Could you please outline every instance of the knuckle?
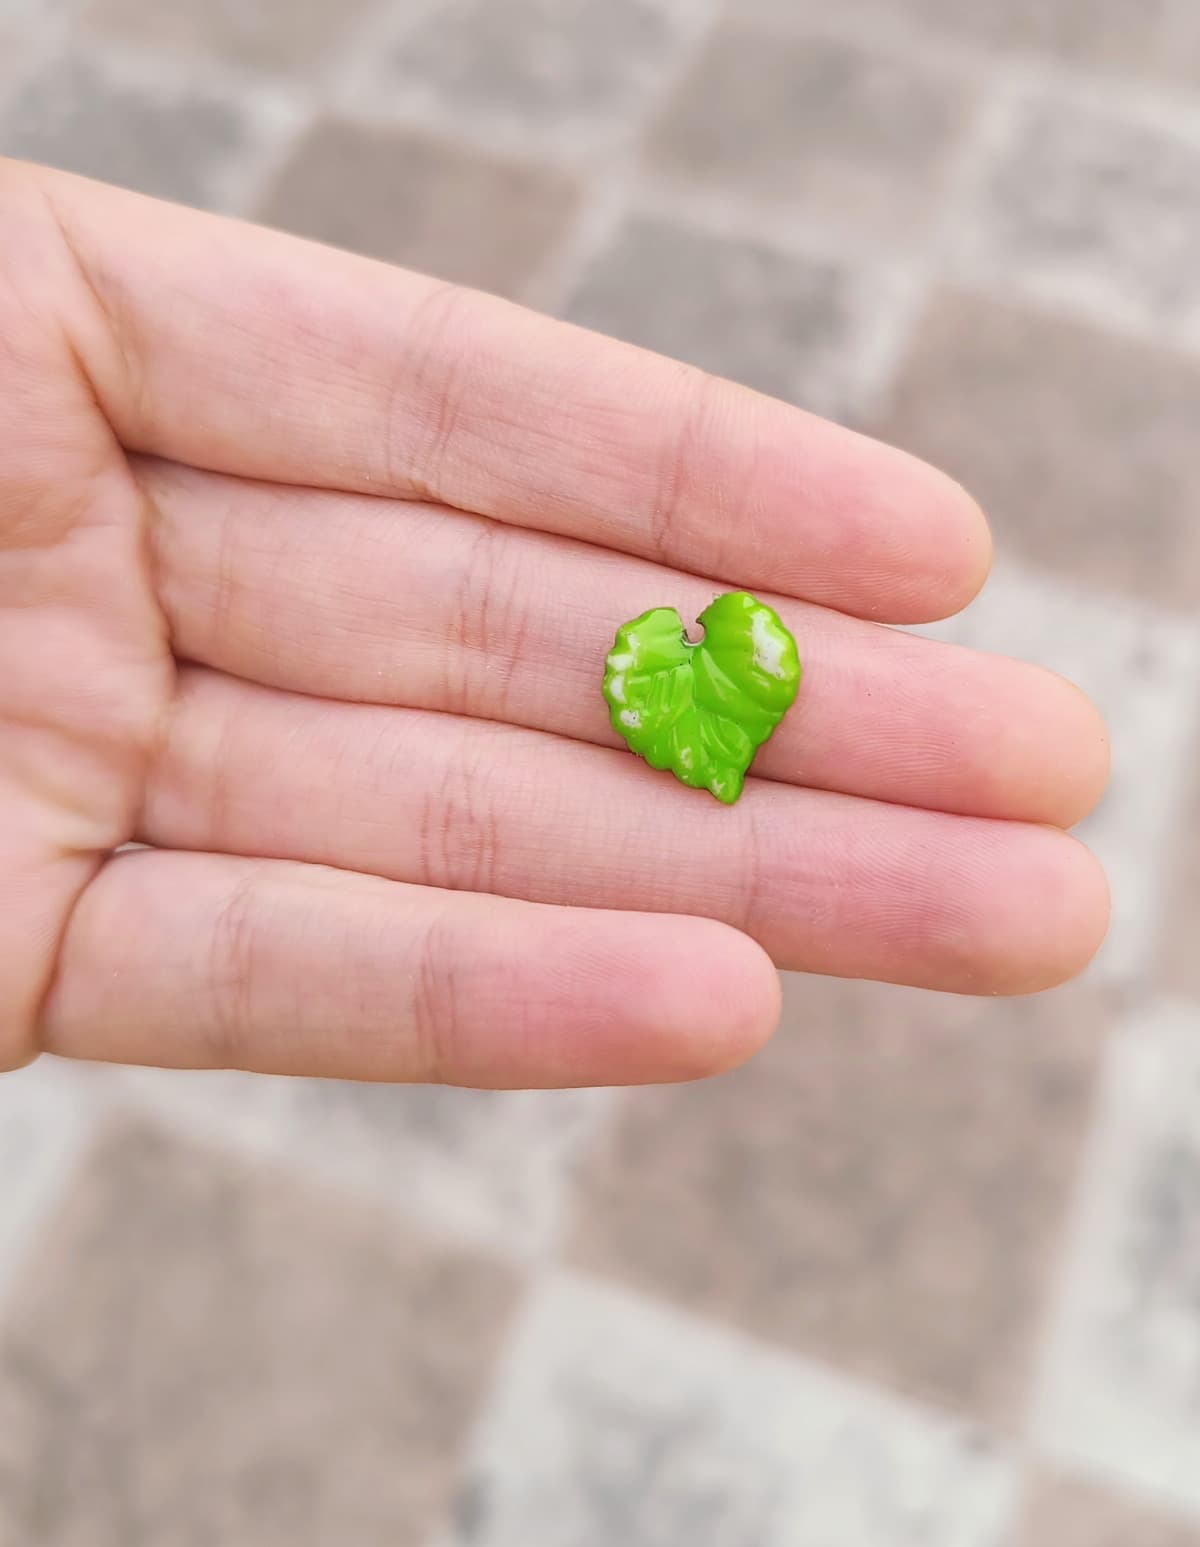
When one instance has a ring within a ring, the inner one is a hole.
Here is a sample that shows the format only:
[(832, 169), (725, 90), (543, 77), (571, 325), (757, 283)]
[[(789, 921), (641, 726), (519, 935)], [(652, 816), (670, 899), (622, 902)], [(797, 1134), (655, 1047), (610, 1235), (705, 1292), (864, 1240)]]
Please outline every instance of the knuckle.
[(416, 1064), (415, 1079), (432, 1083), (451, 1083), (457, 1063), (457, 1050), (462, 1036), (462, 966), (452, 925), (445, 914), (435, 914), (426, 926), (420, 941), (410, 989), (410, 1017)]
[(459, 336), (466, 291), (447, 282), (434, 285), (409, 321), (406, 331), (404, 356), (386, 405), (387, 474), (390, 487), (433, 500), (444, 499), (444, 469), (454, 446), (468, 387), (470, 357)]
[(211, 1068), (240, 1068), (252, 1034), (262, 951), (262, 887), (256, 869), (247, 870), (234, 885), (217, 914), (211, 935), (208, 981), (211, 986), (211, 1011), (206, 1030), (205, 1049)]
[(479, 529), (471, 544), (458, 590), (453, 627), (461, 658), (459, 702), (463, 713), (485, 712), (491, 718), (506, 719), (516, 673), (520, 670), (525, 652), (528, 623), (528, 577), (519, 547), (508, 531), (481, 517)]
[[(705, 482), (701, 473), (706, 461), (719, 384), (716, 379), (695, 367), (681, 366), (674, 414), (663, 434), (650, 519), (651, 540), (655, 557), (661, 562), (686, 569), (690, 545), (686, 528), (687, 514), (698, 485)], [(706, 489), (706, 498), (712, 499), (712, 489)]]
[(444, 889), (493, 894), (497, 888), (501, 829), (492, 787), (497, 776), (496, 739), (487, 726), (465, 726), (461, 731), (444, 779), (432, 780), (420, 815), (423, 858), (422, 872), (427, 883)]

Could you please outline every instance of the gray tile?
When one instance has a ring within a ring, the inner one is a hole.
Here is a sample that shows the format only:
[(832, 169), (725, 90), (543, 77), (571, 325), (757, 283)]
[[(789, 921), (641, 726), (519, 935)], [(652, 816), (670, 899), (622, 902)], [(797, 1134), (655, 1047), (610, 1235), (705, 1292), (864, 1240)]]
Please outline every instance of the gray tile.
[(0, 1250), (0, 1298), (19, 1271), (27, 1253), (75, 1175), (92, 1135), (98, 1104), (80, 1070), (59, 1060), (44, 1058), (23, 1069), (0, 1076)]
[(315, 126), (294, 150), (259, 209), (258, 218), (291, 231), (506, 295), (522, 295), (539, 264), (568, 231), (576, 213), (579, 190), (566, 175), (455, 146), (416, 132), (367, 128), (339, 121), (325, 121)]
[(1000, 557), (980, 597), (959, 616), (921, 631), (963, 646), (1034, 661), (1078, 684), (1099, 707), (1111, 730), (1112, 774), (1101, 806), (1079, 827), (1079, 834), (1104, 863), (1112, 889), (1112, 928), (1091, 971), (1101, 979), (1123, 985), (1156, 983), (1156, 954), (1169, 858), (1184, 849), (1185, 796), (1193, 782), (1189, 749), (1200, 728), (1200, 628), (1149, 603), (1098, 592), (1076, 583), (1068, 567), (1059, 576)]
[(78, 0), (0, 0), (0, 28), (9, 29), (23, 36), (37, 31), (39, 24), (55, 20), (74, 9)]
[(1061, 1298), (1047, 1343), (1048, 1361), (1037, 1411), (1037, 1442), (1045, 1458), (1060, 1469), (1104, 1479), (1116, 1490), (1137, 1492), (1160, 1505), (1200, 1520), (1200, 1265), (1200, 1131), (1195, 1120), (1200, 1094), (1200, 1007), (1162, 1003), (1142, 1010), (1121, 1029), (1109, 1056), (1099, 1122), (1064, 1266)]
[(492, 1092), (455, 1089), (303, 1081), (290, 1083), (283, 1152), (299, 1163), (393, 1203), (437, 1226), (512, 1254), (538, 1256), (551, 1251), (557, 1241), (566, 1190), (580, 1149), (610, 1111), (612, 1093), (601, 1090)]
[(685, 228), (650, 217), (635, 217), (618, 233), (610, 246), (593, 260), (567, 310), (572, 320), (746, 383), (761, 390), (837, 417), (847, 415), (860, 396), (864, 367), (887, 290), (887, 282), (829, 258), (803, 255), (755, 242)]
[(238, 67), (305, 77), (320, 74), (358, 22), (374, 8), (378, 0), (264, 0), (175, 0), (165, 5), (153, 0), (87, 0), (82, 12), (83, 23), (100, 37), (112, 37), (142, 46), (165, 48), (191, 56), (201, 53)]
[(974, 1417), (1011, 1420), (1024, 1400), (1055, 1239), (1073, 1185), (1105, 1020), (1093, 997), (1081, 990), (1006, 1003), (988, 1003), (816, 979), (789, 979), (782, 1027), (771, 1047), (742, 1072), (701, 1086), (633, 1094), (609, 1142), (599, 1145), (581, 1191), (573, 1260), (822, 1359)]
[(516, 1284), (492, 1261), (381, 1228), (381, 1222), (268, 1173), (136, 1128), (124, 1128), (94, 1154), (53, 1232), (25, 1276), (0, 1335), (0, 1541), (61, 1547), (205, 1547), (214, 1542), (253, 1542), (259, 1547), (340, 1542), (420, 1547), (443, 1518), (458, 1457), (513, 1306)]
[(938, 68), (890, 53), (885, 46), (864, 45), (812, 29), (781, 35), (731, 22), (716, 31), (668, 105), (649, 141), (648, 162), (660, 174), (760, 202), (768, 212), (806, 212), (887, 238), (889, 245), (920, 233), (938, 206), (949, 160), (971, 115), (966, 85)]
[(224, 203), (227, 175), (254, 146), (259, 127), (255, 113), (235, 100), (196, 88), (182, 93), (169, 83), (134, 78), (107, 63), (101, 52), (77, 49), (50, 56), (6, 98), (0, 82), (0, 154), (39, 162), (194, 205), (211, 207)]
[(449, 121), (531, 141), (550, 151), (595, 150), (634, 132), (706, 8), (687, 0), (446, 0), (414, 27), (405, 22), (397, 42), (368, 72), (381, 104), (410, 111), (427, 111)]
[(1166, 992), (1200, 1002), (1200, 804), (1200, 782), (1195, 772), (1200, 765), (1200, 734), (1196, 734), (1188, 748), (1182, 750), (1179, 765), (1188, 772), (1185, 782), (1185, 802), (1173, 828), (1174, 835), (1165, 877), (1167, 897), (1163, 912), (1157, 959), (1159, 979)]
[(1005, 122), (990, 149), (974, 205), (961, 226), (957, 257), (964, 270), (1022, 288), (1053, 301), (1161, 332), (1169, 341), (1200, 340), (1200, 272), (1194, 259), (1200, 245), (1200, 115), (1165, 123), (1155, 117), (1118, 114), (1105, 103), (1072, 101), (1061, 92), (1020, 94), (1010, 103)]
[(1004, 1456), (966, 1428), (642, 1300), (584, 1280), (560, 1277), (534, 1298), (479, 1428), (459, 1506), (455, 1547), (522, 1547), (541, 1542), (583, 1547), (918, 1547), (997, 1547), (1011, 1501), (1012, 1471)]
[[(840, 19), (870, 30), (882, 29), (910, 36), (918, 49), (929, 38), (977, 47), (985, 54), (1010, 53), (1059, 60), (1101, 72), (1134, 77), (1162, 77), (1182, 84), (1200, 81), (1200, 13), (1192, 0), (1007, 0), (1003, 5), (991, 0), (844, 0), (837, 13)], [(787, 28), (793, 25), (797, 13), (806, 14), (812, 0), (726, 0), (735, 14), (749, 13)]]
[(891, 408), (869, 425), (878, 434), (944, 467), (966, 484), (989, 512), (1001, 552), (1027, 559), (1078, 584), (1094, 583), (1156, 603), (1193, 607), (1200, 564), (1200, 523), (1195, 518), (1195, 492), (1200, 479), (1200, 363), (1041, 312), (958, 293), (939, 294), (920, 324), (894, 387)]
[(1033, 1480), (1014, 1547), (1200, 1547), (1200, 1522), (1191, 1522), (1159, 1512), (1153, 1505), (1112, 1492), (1101, 1483), (1063, 1475), (1042, 1473)]

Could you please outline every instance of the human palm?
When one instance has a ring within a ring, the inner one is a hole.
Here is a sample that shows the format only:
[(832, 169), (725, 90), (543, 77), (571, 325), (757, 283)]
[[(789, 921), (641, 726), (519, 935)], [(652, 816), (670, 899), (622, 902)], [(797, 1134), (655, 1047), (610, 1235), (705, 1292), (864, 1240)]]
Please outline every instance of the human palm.
[[(504, 1086), (657, 1080), (707, 1073), (747, 1056), (774, 1027), (779, 967), (982, 993), (1028, 992), (1069, 976), (1094, 952), (1108, 915), (1104, 877), (1067, 828), (1098, 798), (1108, 766), (1105, 731), (1085, 698), (1052, 674), (877, 626), (939, 617), (965, 604), (984, 578), (991, 548), (982, 516), (956, 484), (904, 454), (689, 368), (420, 276), (46, 171), (0, 161), (0, 1068), (45, 1051), (110, 1060)], [(729, 809), (620, 751), (598, 689), (616, 626), (657, 604), (694, 618), (718, 591), (739, 587), (772, 602), (797, 638), (807, 672), (802, 692)]]

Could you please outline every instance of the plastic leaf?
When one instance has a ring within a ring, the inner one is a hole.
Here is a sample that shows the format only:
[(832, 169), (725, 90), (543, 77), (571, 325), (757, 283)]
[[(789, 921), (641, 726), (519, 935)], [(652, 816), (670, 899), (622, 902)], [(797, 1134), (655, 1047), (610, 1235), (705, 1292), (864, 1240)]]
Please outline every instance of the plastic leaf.
[(698, 644), (688, 640), (678, 611), (670, 607), (656, 608), (621, 626), (606, 662), (603, 690), (615, 729), (654, 769), (669, 769), (686, 785), (707, 789), (721, 801), (731, 805), (741, 793), (745, 774), (759, 746), (766, 741), (795, 699), (801, 679), (801, 666), (795, 641), (774, 611), (746, 592), (734, 592), (719, 597), (699, 616), (706, 633)]

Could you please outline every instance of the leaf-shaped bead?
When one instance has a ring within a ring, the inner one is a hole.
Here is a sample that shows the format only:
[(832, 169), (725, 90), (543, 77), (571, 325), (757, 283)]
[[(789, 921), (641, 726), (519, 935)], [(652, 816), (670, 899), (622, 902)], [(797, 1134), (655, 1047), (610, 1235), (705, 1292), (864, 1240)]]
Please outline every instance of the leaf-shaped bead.
[(759, 746), (766, 741), (795, 699), (802, 675), (796, 642), (772, 609), (744, 591), (720, 595), (698, 618), (706, 633), (697, 644), (688, 640), (678, 611), (670, 607), (655, 608), (620, 627), (606, 662), (603, 690), (615, 730), (655, 769), (670, 769), (685, 785), (707, 789), (721, 801), (731, 805), (741, 793), (745, 775)]

